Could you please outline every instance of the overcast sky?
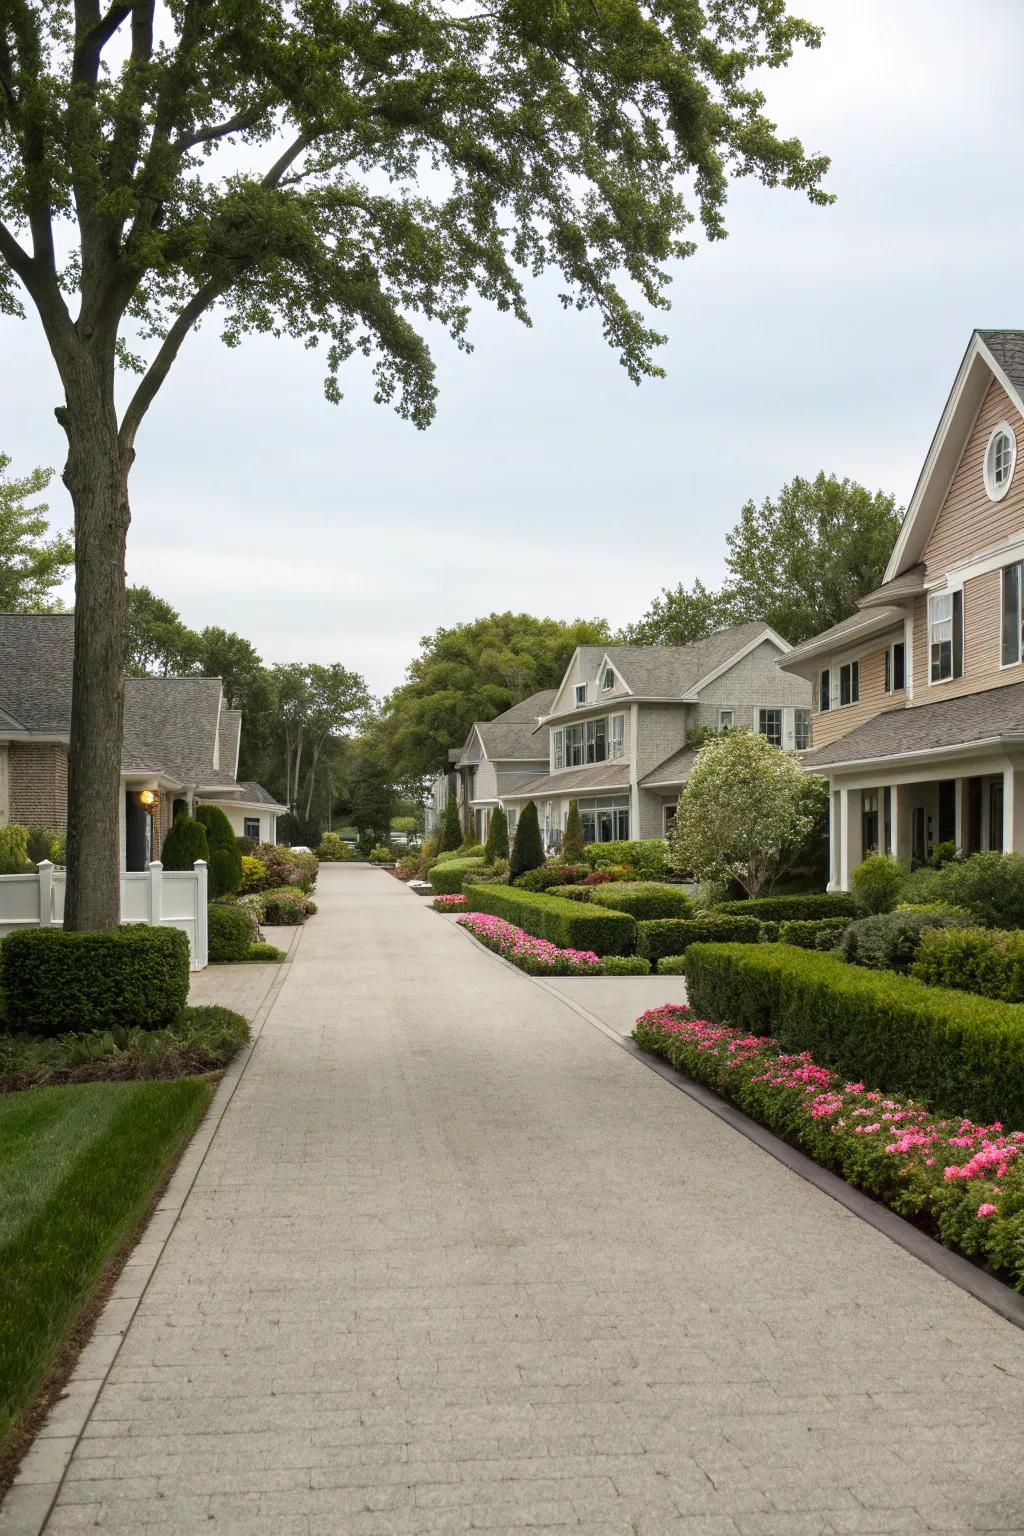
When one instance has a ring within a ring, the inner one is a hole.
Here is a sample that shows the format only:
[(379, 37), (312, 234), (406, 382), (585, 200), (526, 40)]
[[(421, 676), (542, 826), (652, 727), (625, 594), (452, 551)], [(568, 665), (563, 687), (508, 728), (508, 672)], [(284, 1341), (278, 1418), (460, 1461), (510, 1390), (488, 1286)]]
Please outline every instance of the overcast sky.
[[(266, 660), (337, 660), (363, 673), (378, 694), (398, 684), (422, 634), (501, 608), (565, 617), (605, 615), (616, 627), (640, 615), (663, 585), (721, 578), (724, 537), (745, 499), (768, 496), (793, 475), (835, 471), (908, 498), (972, 327), (1024, 326), (1018, 157), (1024, 119), (1018, 64), (1024, 48), (1024, 3), (1014, 0), (798, 0), (793, 9), (826, 27), (825, 45), (767, 81), (770, 108), (781, 128), (834, 159), (827, 184), (839, 200), (829, 209), (744, 181), (731, 190), (728, 241), (704, 248), (677, 270), (662, 357), (669, 378), (634, 387), (602, 340), (594, 316), (562, 313), (553, 283), (533, 290), (533, 330), (477, 307), (469, 358), (444, 345), (437, 352), (441, 396), (436, 424), (422, 433), (371, 401), (366, 369), (350, 366), (340, 408), (324, 402), (320, 359), (291, 343), (252, 339), (233, 352), (219, 344), (216, 325), (189, 341), (139, 436), (127, 564), (129, 581), (153, 587), (195, 627), (216, 622), (250, 637)], [(51, 414), (60, 394), (35, 324), (0, 318), (0, 448), (14, 456), (13, 472), (63, 461), (63, 438)], [(58, 480), (51, 498), (55, 521), (70, 522), (70, 505)]]

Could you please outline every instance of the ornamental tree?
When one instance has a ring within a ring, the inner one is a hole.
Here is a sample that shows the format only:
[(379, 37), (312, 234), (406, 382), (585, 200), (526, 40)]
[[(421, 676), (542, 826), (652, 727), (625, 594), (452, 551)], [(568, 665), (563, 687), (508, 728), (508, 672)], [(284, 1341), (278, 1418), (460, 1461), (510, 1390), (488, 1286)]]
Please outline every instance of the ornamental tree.
[(205, 860), (209, 865), (210, 853), (206, 830), (202, 823), (182, 811), (175, 818), (171, 828), (165, 836), (161, 852), (161, 859), (164, 869), (171, 871), (191, 870), (197, 860)]
[(462, 841), (462, 829), (459, 814), (457, 795), (453, 789), (448, 795), (438, 838), (438, 852), (456, 851), (460, 846)]
[(506, 814), (502, 805), (497, 805), (491, 814), (486, 841), (484, 846), (485, 860), (488, 864), (493, 864), (498, 860), (508, 859), (510, 853)]
[[(777, 134), (749, 72), (786, 65), (797, 46), (818, 46), (819, 30), (787, 13), (785, 0), (607, 0), (298, 0), (10, 0), (0, 8), (0, 312), (36, 311), (64, 391), (56, 413), (69, 441), (63, 476), (75, 509), (77, 583), (66, 925), (112, 929), (118, 923), (118, 773), (123, 704), (124, 553), (129, 519), (128, 479), (142, 422), (190, 331), (217, 305), (228, 345), (256, 330), (324, 345), (329, 398), (339, 399), (338, 369), (356, 351), (375, 357), (376, 396), (422, 427), (434, 413), (434, 366), (419, 327), (443, 326), (463, 349), (473, 294), (527, 321), (524, 274), (556, 269), (564, 303), (593, 310), (632, 380), (659, 372), (651, 356), (659, 337), (642, 311), (665, 307), (666, 266), (694, 250), (686, 228), (698, 215), (709, 239), (722, 238), (728, 175), (751, 175), (826, 202), (820, 183), (828, 162)], [(116, 385), (128, 369), (139, 379), (119, 406)]]
[(218, 805), (205, 804), (196, 807), (195, 818), (205, 829), (209, 851), (209, 883), (211, 895), (216, 898), (232, 894), (239, 889), (242, 879), (242, 857), (236, 836), (226, 815)]
[(827, 797), (825, 780), (806, 775), (795, 759), (770, 744), (765, 736), (738, 729), (708, 741), (700, 750), (680, 798), (669, 836), (671, 866), (691, 872), (699, 882), (720, 886), (736, 879), (750, 897), (756, 897), (795, 862), (815, 826), (822, 793)]
[(510, 855), (510, 874), (513, 879), (545, 864), (545, 855), (536, 805), (531, 799), (524, 807), (518, 819)]
[(561, 853), (564, 862), (568, 864), (582, 863), (584, 844), (583, 826), (577, 800), (572, 798), (567, 815), (563, 837)]

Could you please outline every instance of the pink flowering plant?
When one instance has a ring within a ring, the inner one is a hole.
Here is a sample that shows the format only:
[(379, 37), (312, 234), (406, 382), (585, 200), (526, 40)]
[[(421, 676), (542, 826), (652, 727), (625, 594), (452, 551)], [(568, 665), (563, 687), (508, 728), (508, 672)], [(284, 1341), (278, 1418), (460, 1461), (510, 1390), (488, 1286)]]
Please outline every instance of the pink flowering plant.
[(467, 898), (463, 893), (437, 895), (431, 903), (433, 910), (441, 912), (456, 912), (465, 911), (467, 907)]
[(572, 949), (561, 949), (546, 940), (532, 936), (504, 919), (484, 913), (471, 913), (457, 919), (460, 926), (464, 927), (484, 945), (526, 972), (536, 975), (561, 975), (601, 974), (602, 959), (595, 952)]
[(665, 1005), (643, 1014), (632, 1033), (640, 1047), (665, 1058), (679, 1071), (705, 1084), (822, 1164), (933, 1232), (945, 1243), (982, 1260), (1024, 1293), (1024, 1131), (1007, 1132), (1000, 1123), (983, 1126), (964, 1118), (938, 1116), (914, 1101), (887, 1096), (816, 1064), (808, 1052), (787, 1055), (774, 1039), (694, 1018), (685, 1006)]

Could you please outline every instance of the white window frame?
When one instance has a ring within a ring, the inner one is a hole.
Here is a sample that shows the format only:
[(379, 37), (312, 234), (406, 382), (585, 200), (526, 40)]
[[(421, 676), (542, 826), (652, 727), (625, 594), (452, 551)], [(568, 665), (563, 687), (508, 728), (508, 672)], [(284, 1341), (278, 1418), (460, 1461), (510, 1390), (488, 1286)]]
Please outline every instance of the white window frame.
[[(1016, 561), (1005, 565), (1000, 572), (999, 597), (1000, 663), (1000, 668), (1004, 669), (1019, 666), (1024, 656), (1024, 563)], [(1005, 621), (1004, 602), (1004, 586), (1007, 574), (1014, 569), (1017, 573), (1017, 656), (1008, 662), (1003, 660), (1004, 625)]]
[[(254, 839), (258, 842), (261, 837), (261, 822), (259, 816), (243, 816), (243, 836)], [(257, 830), (253, 833), (247, 829), (254, 824)]]
[[(764, 735), (771, 745), (782, 748), (784, 740), (784, 709), (779, 706), (760, 706), (758, 712), (758, 733)], [(772, 737), (764, 727), (764, 717), (768, 715), (778, 715), (778, 741), (774, 741)]]
[[(954, 673), (954, 633), (955, 611), (954, 592), (944, 591), (929, 594), (927, 616), (928, 620), (927, 639), (928, 676), (930, 686), (938, 685), (952, 680)], [(933, 632), (938, 625), (949, 625), (949, 671), (937, 677), (933, 675), (932, 648), (934, 644), (943, 644), (942, 639), (937, 642), (933, 639)], [(933, 617), (936, 604), (949, 603), (949, 611), (947, 616), (942, 618)]]
[[(907, 672), (907, 649), (905, 639), (893, 640), (887, 647), (885, 654), (885, 663), (884, 692), (888, 695), (906, 690)], [(895, 683), (895, 652), (898, 646), (903, 648), (903, 683), (898, 688)]]
[(617, 759), (624, 756), (625, 726), (625, 714), (616, 714), (608, 718), (607, 742), (608, 756), (609, 760)]
[[(850, 658), (838, 665), (835, 669), (830, 691), (831, 709), (848, 708), (859, 703), (859, 656)], [(842, 697), (843, 672), (849, 669), (850, 685), (850, 698), (844, 703)]]
[(507, 829), (508, 834), (512, 836), (515, 832), (518, 819), (518, 807), (514, 805), (505, 806), (506, 813)]
[[(582, 721), (579, 725), (567, 726), (565, 732), (564, 766), (568, 768), (573, 767), (580, 767), (585, 765), (586, 744), (584, 727)], [(573, 752), (575, 748), (575, 735), (578, 731), (579, 735), (579, 755), (578, 760), (573, 761)]]
[(585, 683), (575, 685), (574, 695), (576, 708), (585, 707), (587, 702), (587, 684)]
[[(819, 669), (817, 684), (817, 709), (819, 713), (829, 712), (833, 706), (833, 687), (832, 670), (830, 666)], [(823, 681), (828, 689), (828, 700), (823, 706), (822, 701)]]
[(610, 665), (603, 670), (601, 687), (603, 692), (608, 692), (612, 690), (614, 686), (614, 670)]
[[(991, 501), (998, 502), (1006, 496), (1012, 483), (1015, 469), (1017, 450), (1016, 435), (1008, 422), (1000, 421), (993, 429), (987, 442), (983, 463), (983, 476), (986, 493)], [(1009, 466), (1004, 479), (997, 482), (995, 476), (998, 439), (1005, 436), (1009, 444)]]
[(554, 769), (560, 769), (565, 766), (565, 741), (563, 729), (557, 729), (552, 732), (552, 761)]
[[(812, 711), (809, 707), (797, 706), (794, 710), (794, 750), (799, 751), (809, 750), (811, 745), (812, 721)], [(798, 738), (799, 734), (798, 724), (801, 716), (805, 717), (806, 723), (806, 744), (802, 747)]]
[(718, 728), (720, 731), (727, 728), (731, 728), (734, 724), (735, 713), (733, 708), (720, 708), (718, 712)]

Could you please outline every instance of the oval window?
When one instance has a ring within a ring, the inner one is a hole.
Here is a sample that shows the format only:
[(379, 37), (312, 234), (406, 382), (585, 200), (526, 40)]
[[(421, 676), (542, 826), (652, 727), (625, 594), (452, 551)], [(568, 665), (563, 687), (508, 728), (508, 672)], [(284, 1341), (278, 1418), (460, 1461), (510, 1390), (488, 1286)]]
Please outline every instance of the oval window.
[(1012, 428), (1005, 422), (1001, 422), (993, 429), (986, 451), (984, 466), (984, 475), (987, 494), (994, 502), (1003, 498), (1009, 489), (1015, 468), (1016, 440)]

